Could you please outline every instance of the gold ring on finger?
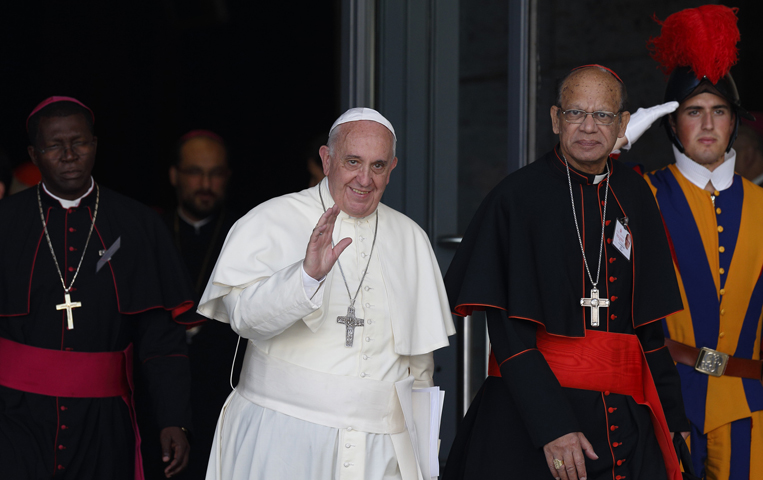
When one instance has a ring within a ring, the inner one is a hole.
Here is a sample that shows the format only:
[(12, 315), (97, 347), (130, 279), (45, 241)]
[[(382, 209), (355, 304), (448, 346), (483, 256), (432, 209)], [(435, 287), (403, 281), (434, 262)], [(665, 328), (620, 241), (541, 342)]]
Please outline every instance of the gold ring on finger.
[(562, 460), (555, 458), (553, 460), (554, 467), (556, 470), (560, 470), (564, 465), (564, 464), (563, 460)]

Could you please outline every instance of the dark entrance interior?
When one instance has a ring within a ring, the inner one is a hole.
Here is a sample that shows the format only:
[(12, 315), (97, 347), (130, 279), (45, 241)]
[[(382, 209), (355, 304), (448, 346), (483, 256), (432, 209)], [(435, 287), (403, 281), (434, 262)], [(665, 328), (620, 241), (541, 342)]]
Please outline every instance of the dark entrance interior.
[(76, 96), (95, 111), (99, 149), (94, 175), (99, 182), (150, 205), (168, 207), (173, 200), (166, 173), (179, 136), (192, 129), (205, 128), (219, 133), (229, 144), (234, 175), (231, 193), (234, 209), (244, 212), (265, 199), (306, 187), (305, 148), (311, 137), (327, 131), (338, 111), (339, 2), (275, 2), (263, 3), (240, 0), (137, 0), (128, 2), (60, 1), (16, 2), (14, 7), (5, 7), (0, 21), (2, 106), (0, 113), (0, 149), (5, 150), (15, 166), (26, 159), (25, 117), (38, 102), (51, 95)]

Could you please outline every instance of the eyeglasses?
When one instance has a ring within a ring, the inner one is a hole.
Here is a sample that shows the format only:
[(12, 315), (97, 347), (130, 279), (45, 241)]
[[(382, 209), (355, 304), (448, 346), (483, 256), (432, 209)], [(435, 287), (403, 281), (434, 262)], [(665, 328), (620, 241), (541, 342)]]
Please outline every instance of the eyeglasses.
[(178, 169), (178, 172), (192, 179), (198, 180), (208, 176), (211, 180), (223, 180), (227, 178), (229, 173), (227, 169), (222, 168), (218, 168), (207, 171), (203, 170), (199, 168), (185, 168), (181, 169)]
[(40, 153), (51, 158), (58, 158), (64, 155), (67, 149), (71, 149), (72, 153), (76, 155), (86, 155), (92, 152), (96, 142), (92, 141), (80, 141), (74, 142), (68, 147), (62, 144), (54, 144), (44, 148), (36, 148)]
[(620, 112), (616, 113), (603, 111), (588, 112), (576, 109), (563, 110), (559, 109), (560, 114), (562, 115), (566, 122), (574, 124), (582, 124), (585, 120), (587, 115), (591, 115), (596, 124), (601, 125), (609, 125), (613, 124), (617, 116), (619, 116)]

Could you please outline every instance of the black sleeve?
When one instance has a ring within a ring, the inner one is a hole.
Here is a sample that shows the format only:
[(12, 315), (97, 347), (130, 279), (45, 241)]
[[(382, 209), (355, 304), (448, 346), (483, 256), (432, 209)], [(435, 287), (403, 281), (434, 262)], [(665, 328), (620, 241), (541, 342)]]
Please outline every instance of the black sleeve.
[(636, 329), (636, 333), (644, 350), (648, 365), (655, 383), (670, 431), (677, 432), (689, 431), (689, 423), (685, 413), (681, 389), (680, 378), (674, 363), (667, 348), (664, 344), (664, 333), (662, 327), (662, 321), (655, 321)]
[(185, 327), (173, 321), (170, 312), (162, 309), (154, 309), (135, 315), (135, 350), (148, 391), (143, 394), (151, 400), (157, 426), (161, 429), (171, 426), (184, 427), (191, 430), (190, 386), (190, 368), (185, 337)]
[(548, 443), (564, 435), (581, 430), (572, 408), (567, 399), (561, 386), (541, 353), (536, 347), (536, 324), (528, 321), (508, 319), (504, 311), (493, 308), (486, 309), (488, 329), (493, 353), (500, 367), (502, 377), (520, 411), (521, 416), (536, 448), (541, 448)]

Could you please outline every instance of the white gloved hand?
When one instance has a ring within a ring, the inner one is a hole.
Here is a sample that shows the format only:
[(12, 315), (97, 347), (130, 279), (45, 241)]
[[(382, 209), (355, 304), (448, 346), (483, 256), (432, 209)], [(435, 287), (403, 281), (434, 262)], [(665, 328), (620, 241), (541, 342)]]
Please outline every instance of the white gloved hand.
[(629, 150), (634, 143), (648, 130), (655, 121), (665, 115), (674, 112), (678, 107), (680, 102), (673, 101), (647, 108), (640, 108), (630, 116), (630, 120), (627, 126), (625, 134), (627, 143), (620, 148), (624, 150)]

